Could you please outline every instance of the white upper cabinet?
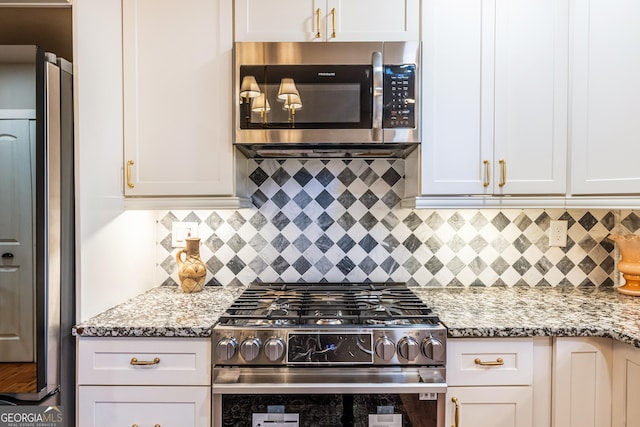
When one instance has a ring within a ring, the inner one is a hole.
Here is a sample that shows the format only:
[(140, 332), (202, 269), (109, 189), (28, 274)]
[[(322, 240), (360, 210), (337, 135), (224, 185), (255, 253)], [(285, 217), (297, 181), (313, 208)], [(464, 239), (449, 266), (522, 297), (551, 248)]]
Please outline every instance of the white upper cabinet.
[(568, 0), (424, 0), (422, 13), (423, 43), (423, 131), (419, 188), (409, 189), (418, 195), (564, 195), (566, 190), (568, 46)]
[(283, 41), (394, 41), (417, 40), (419, 36), (419, 0), (242, 0), (235, 0), (235, 41), (246, 41), (276, 42)]
[(633, 0), (584, 0), (573, 2), (573, 19), (571, 55), (572, 64), (571, 129), (571, 179), (570, 192), (575, 195), (601, 195), (640, 194), (640, 169), (636, 160), (640, 157), (640, 45), (640, 2)]
[(170, 0), (123, 0), (124, 168), (124, 191), (126, 196), (137, 197), (234, 196), (238, 191), (236, 184), (236, 160), (232, 142), (231, 82), (232, 78), (232, 4), (230, 0), (188, 0), (177, 2)]

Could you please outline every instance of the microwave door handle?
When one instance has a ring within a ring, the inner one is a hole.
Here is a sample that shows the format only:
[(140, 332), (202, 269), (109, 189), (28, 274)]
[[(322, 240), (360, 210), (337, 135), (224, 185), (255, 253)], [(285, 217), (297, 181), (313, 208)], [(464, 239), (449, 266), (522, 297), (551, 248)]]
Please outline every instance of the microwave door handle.
[(383, 103), (383, 75), (382, 52), (373, 52), (372, 57), (373, 79), (373, 89), (372, 134), (372, 141), (382, 141), (382, 125)]

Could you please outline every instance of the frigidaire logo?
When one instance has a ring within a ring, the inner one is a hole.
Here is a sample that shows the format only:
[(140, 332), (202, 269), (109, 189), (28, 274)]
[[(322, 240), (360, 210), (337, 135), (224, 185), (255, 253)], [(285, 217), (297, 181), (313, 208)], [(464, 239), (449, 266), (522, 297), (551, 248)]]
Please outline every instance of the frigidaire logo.
[(336, 73), (334, 72), (318, 72), (318, 76), (336, 77)]
[(62, 411), (60, 407), (54, 406), (45, 407), (41, 406), (14, 406), (10, 407), (0, 407), (0, 427), (62, 427), (64, 419)]

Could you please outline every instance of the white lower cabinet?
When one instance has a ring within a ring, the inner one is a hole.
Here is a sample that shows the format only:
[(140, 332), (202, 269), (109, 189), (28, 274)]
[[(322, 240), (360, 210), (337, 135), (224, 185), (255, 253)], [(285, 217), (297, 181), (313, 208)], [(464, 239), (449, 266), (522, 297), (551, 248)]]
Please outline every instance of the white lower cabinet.
[(567, 427), (610, 427), (612, 420), (612, 364), (613, 341), (607, 338), (577, 337), (565, 338), (554, 338), (554, 361), (553, 366), (554, 386), (552, 392), (554, 405), (553, 416), (553, 425)]
[(78, 426), (110, 427), (117, 426), (126, 426), (151, 427), (155, 426), (170, 427), (209, 427), (211, 423), (210, 413), (211, 387), (191, 387), (177, 386), (173, 387), (141, 386), (80, 386), (78, 400), (79, 413), (78, 420)]
[(548, 391), (551, 387), (551, 347), (549, 338), (462, 338), (448, 340), (447, 385), (445, 424), (449, 426), (480, 427), (548, 427), (550, 423), (550, 400)]
[(84, 427), (120, 426), (207, 427), (211, 426), (211, 347), (209, 339), (173, 338), (79, 338), (78, 343), (78, 402), (77, 425)]
[(624, 343), (616, 341), (613, 345), (613, 377), (612, 406), (612, 427), (640, 427), (640, 406), (637, 401), (640, 396), (640, 349)]

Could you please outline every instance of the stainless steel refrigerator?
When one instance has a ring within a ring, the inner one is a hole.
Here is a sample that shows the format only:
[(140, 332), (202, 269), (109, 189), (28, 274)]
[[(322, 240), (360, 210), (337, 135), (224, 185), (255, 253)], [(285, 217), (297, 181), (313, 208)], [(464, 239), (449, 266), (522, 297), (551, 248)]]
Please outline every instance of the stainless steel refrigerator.
[(75, 393), (75, 351), (71, 328), (74, 322), (75, 255), (74, 174), (72, 64), (35, 46), (4, 46), (0, 47), (0, 404), (62, 405), (68, 419), (73, 420)]

